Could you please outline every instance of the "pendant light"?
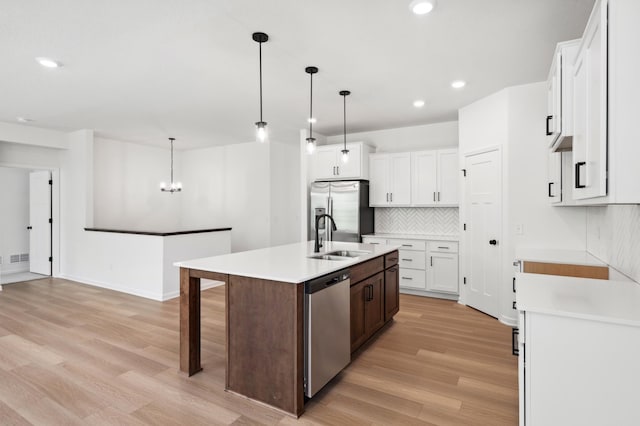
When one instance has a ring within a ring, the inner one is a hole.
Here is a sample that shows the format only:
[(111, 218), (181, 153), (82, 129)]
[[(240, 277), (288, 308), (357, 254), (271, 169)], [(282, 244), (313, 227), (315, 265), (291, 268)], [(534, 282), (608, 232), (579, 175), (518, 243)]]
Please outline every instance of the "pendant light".
[(161, 182), (160, 187), (161, 192), (171, 192), (169, 193), (180, 192), (182, 189), (182, 184), (179, 182), (174, 182), (173, 163), (173, 143), (176, 138), (169, 138), (171, 147), (170, 178), (170, 182), (168, 186), (165, 182)]
[(341, 150), (342, 154), (342, 162), (346, 164), (349, 160), (349, 151), (346, 146), (346, 96), (350, 95), (352, 93), (351, 92), (347, 90), (343, 90), (338, 93), (343, 97), (343, 107), (344, 129), (344, 148), (345, 149)]
[(308, 122), (309, 122), (309, 136), (310, 137), (306, 138), (307, 144), (307, 150), (310, 155), (314, 152), (316, 144), (316, 140), (313, 136), (312, 133), (313, 115), (312, 111), (313, 99), (313, 74), (318, 73), (318, 68), (313, 66), (305, 67), (305, 71), (310, 75), (310, 110)]
[(255, 123), (256, 127), (256, 137), (257, 141), (262, 143), (266, 142), (268, 138), (267, 123), (263, 119), (262, 94), (262, 52), (261, 48), (262, 44), (268, 41), (268, 35), (262, 32), (255, 32), (252, 36), (253, 40), (259, 44), (259, 62), (260, 106), (260, 121)]

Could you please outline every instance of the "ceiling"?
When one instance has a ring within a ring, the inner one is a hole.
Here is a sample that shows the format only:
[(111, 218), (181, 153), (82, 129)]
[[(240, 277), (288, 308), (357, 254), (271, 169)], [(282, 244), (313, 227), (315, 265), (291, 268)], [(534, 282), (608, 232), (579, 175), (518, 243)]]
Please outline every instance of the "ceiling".
[[(0, 121), (14, 122), (19, 115), (36, 120), (29, 125), (65, 130), (94, 129), (99, 135), (134, 142), (167, 146), (169, 136), (176, 137), (176, 150), (254, 141), (254, 122), (258, 121), (258, 46), (250, 36), (255, 31), (265, 31), (271, 38), (263, 47), (264, 93), (264, 118), (269, 124), (271, 140), (296, 143), (300, 129), (307, 126), (309, 102), (309, 76), (304, 71), (305, 66), (316, 65), (320, 72), (314, 76), (314, 113), (318, 121), (314, 128), (327, 136), (342, 133), (342, 100), (338, 90), (347, 89), (353, 93), (347, 99), (347, 131), (353, 132), (457, 120), (457, 109), (507, 86), (545, 80), (556, 43), (581, 36), (594, 0), (440, 0), (431, 15), (418, 16), (411, 13), (406, 0), (118, 0), (99, 2), (80, 0), (2, 1), (0, 17), (0, 99)], [(64, 63), (60, 69), (44, 69), (33, 58), (47, 56)], [(450, 82), (457, 79), (467, 80), (467, 86), (460, 90), (451, 89)], [(424, 99), (425, 107), (418, 109), (411, 105), (415, 99)]]

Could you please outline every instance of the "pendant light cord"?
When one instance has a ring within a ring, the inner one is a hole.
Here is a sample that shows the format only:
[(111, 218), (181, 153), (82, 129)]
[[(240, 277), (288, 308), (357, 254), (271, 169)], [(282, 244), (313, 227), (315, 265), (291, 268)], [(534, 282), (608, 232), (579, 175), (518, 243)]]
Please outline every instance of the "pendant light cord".
[(309, 138), (312, 138), (312, 133), (313, 115), (312, 111), (313, 99), (313, 73), (310, 73), (310, 104), (309, 125)]
[(259, 42), (259, 73), (260, 101), (260, 122), (264, 121), (263, 120), (263, 116), (262, 97), (262, 54), (261, 50), (262, 42)]
[(174, 186), (173, 185), (174, 181), (173, 174), (173, 168), (174, 170), (173, 163), (173, 143), (174, 139), (172, 138), (170, 138), (171, 148), (171, 159), (170, 166), (171, 164), (170, 171), (170, 185)]
[(343, 95), (343, 116), (344, 122), (343, 126), (344, 132), (344, 150), (346, 150), (346, 95), (347, 94)]

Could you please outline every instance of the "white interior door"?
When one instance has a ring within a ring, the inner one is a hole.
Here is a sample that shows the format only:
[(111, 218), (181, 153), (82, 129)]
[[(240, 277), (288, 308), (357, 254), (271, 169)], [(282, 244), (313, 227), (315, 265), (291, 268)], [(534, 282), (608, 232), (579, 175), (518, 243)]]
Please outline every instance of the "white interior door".
[(30, 187), (29, 202), (30, 227), (31, 227), (29, 240), (30, 244), (29, 249), (30, 271), (37, 274), (51, 275), (51, 264), (50, 260), (51, 252), (51, 226), (50, 222), (51, 214), (51, 188), (49, 183), (51, 176), (49, 171), (39, 171), (30, 173)]
[(501, 201), (502, 197), (501, 180), (501, 160), (499, 151), (491, 151), (466, 157), (465, 204), (466, 242), (465, 268), (467, 305), (498, 318), (499, 308), (500, 268), (501, 252)]

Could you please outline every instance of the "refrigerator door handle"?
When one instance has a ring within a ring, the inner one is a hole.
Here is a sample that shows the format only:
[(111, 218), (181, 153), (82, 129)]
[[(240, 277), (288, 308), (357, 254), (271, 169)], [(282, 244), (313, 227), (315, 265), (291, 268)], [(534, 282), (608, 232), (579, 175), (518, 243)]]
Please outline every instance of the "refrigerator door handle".
[[(325, 226), (327, 235), (326, 241), (333, 241), (333, 235), (332, 226)], [(328, 209), (329, 214), (332, 218), (333, 216), (333, 197), (330, 196), (328, 199), (329, 208)]]

